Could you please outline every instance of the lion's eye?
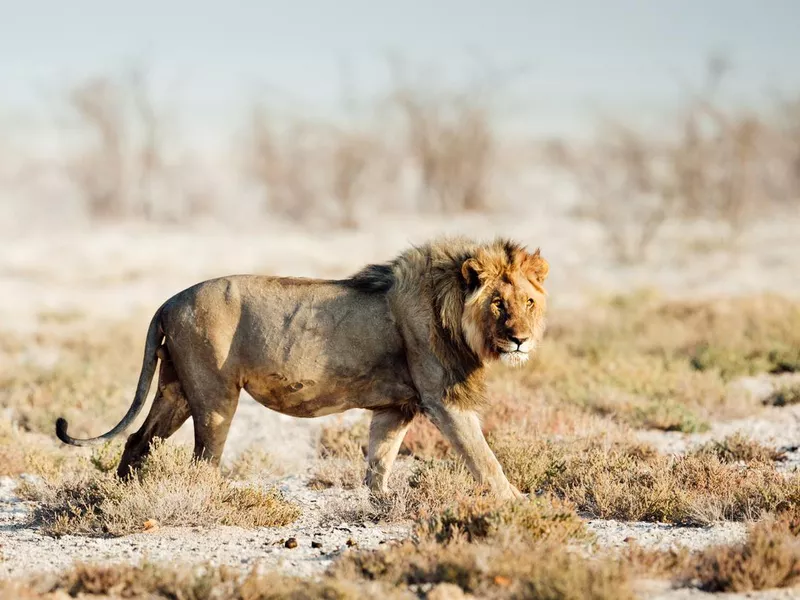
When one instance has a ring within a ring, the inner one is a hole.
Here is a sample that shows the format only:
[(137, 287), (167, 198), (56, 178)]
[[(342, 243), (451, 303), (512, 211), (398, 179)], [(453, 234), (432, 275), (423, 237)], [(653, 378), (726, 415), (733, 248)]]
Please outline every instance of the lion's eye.
[(492, 302), (492, 306), (499, 309), (502, 307), (502, 300), (499, 298), (495, 298)]
[(533, 307), (535, 303), (533, 298), (529, 298), (527, 301), (527, 306), (529, 307)]

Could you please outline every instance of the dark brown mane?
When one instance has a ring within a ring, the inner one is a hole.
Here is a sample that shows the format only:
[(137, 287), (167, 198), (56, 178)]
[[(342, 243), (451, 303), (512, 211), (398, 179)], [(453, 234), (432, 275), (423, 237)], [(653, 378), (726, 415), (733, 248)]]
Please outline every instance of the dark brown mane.
[(509, 239), (499, 238), (487, 243), (479, 243), (466, 238), (452, 237), (436, 240), (407, 250), (388, 263), (368, 265), (349, 278), (341, 281), (342, 285), (367, 293), (390, 293), (392, 303), (401, 308), (402, 312), (430, 319), (431, 347), (444, 368), (448, 382), (448, 397), (450, 401), (466, 408), (475, 406), (485, 397), (484, 368), (481, 360), (469, 346), (465, 339), (462, 323), (468, 286), (461, 268), (468, 259), (479, 259), (488, 277), (503, 277), (511, 271), (522, 268), (521, 262), (528, 255), (524, 246)]
[(395, 279), (392, 265), (388, 264), (372, 264), (365, 267), (349, 278), (342, 280), (341, 284), (353, 289), (367, 293), (385, 293), (393, 286)]

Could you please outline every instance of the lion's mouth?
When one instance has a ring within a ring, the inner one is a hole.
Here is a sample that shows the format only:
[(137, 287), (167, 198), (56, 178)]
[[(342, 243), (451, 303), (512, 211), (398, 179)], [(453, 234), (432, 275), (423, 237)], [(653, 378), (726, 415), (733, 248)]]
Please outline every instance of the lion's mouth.
[(518, 349), (514, 350), (498, 349), (498, 352), (500, 361), (508, 366), (517, 367), (526, 363), (529, 357), (529, 352)]

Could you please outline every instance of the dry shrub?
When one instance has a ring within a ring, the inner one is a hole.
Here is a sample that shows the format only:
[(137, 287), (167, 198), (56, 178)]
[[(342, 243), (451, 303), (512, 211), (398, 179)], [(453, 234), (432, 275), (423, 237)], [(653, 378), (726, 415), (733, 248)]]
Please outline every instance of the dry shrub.
[(633, 597), (625, 567), (615, 561), (587, 559), (569, 551), (561, 544), (532, 544), (521, 537), (509, 536), (501, 542), (494, 540), (484, 543), (468, 543), (459, 539), (443, 545), (428, 537), (418, 542), (407, 541), (370, 552), (348, 553), (331, 566), (330, 572), (338, 578), (347, 580), (358, 579), (385, 582), (393, 586), (408, 587), (416, 591), (443, 584), (454, 584), (464, 592), (482, 598), (597, 599), (625, 599)]
[(497, 205), (491, 194), (491, 179), (497, 167), (497, 146), (495, 117), (494, 113), (500, 82), (497, 72), (488, 77), (475, 78), (465, 86), (445, 88), (440, 79), (409, 77), (400, 63), (396, 61), (392, 65), (394, 86), (390, 94), (390, 106), (399, 118), (402, 134), (405, 138), (405, 153), (410, 159), (419, 177), (419, 207), (448, 213), (466, 211), (486, 210)]
[(576, 149), (557, 142), (549, 150), (550, 158), (571, 176), (581, 196), (581, 214), (595, 221), (603, 228), (616, 258), (623, 261), (641, 260), (669, 218), (686, 221), (705, 219), (720, 222), (727, 227), (730, 242), (735, 242), (746, 228), (765, 215), (789, 208), (798, 195), (796, 142), (781, 121), (781, 110), (768, 114), (730, 109), (721, 102), (717, 91), (727, 69), (724, 59), (709, 60), (705, 83), (699, 91), (688, 90), (684, 106), (668, 117), (671, 125), (662, 129), (663, 135), (630, 124), (606, 122), (594, 142), (584, 148)]
[(680, 580), (685, 584), (691, 584), (707, 592), (743, 592), (775, 588), (791, 587), (800, 583), (800, 540), (797, 536), (800, 531), (797, 518), (783, 516), (776, 520), (770, 520), (752, 525), (747, 538), (743, 544), (710, 548), (696, 554), (680, 575)]
[(359, 460), (338, 458), (318, 459), (315, 465), (313, 475), (308, 484), (310, 488), (317, 490), (331, 488), (340, 488), (350, 490), (360, 487), (364, 483), (366, 474), (366, 464), (363, 458)]
[(363, 467), (359, 474), (361, 478), (341, 481), (349, 472), (343, 468), (338, 473), (333, 471), (330, 460), (317, 469), (315, 477), (310, 484), (314, 487), (328, 487), (327, 482), (334, 481), (341, 487), (350, 490), (347, 495), (329, 502), (325, 516), (325, 521), (372, 522), (397, 522), (428, 518), (460, 503), (466, 504), (487, 493), (487, 489), (476, 485), (473, 477), (462, 463), (450, 460), (426, 460), (412, 463), (410, 474), (404, 476), (402, 465), (397, 465), (390, 482), (390, 490), (385, 493), (374, 494), (363, 485)]
[(251, 114), (245, 151), (246, 173), (263, 191), (265, 197), (264, 208), (270, 212), (300, 222), (306, 222), (313, 218), (346, 227), (355, 227), (358, 223), (359, 210), (369, 202), (368, 194), (385, 165), (383, 142), (375, 133), (381, 130), (376, 127), (371, 129), (354, 119), (341, 123), (314, 121), (294, 116), (277, 118), (262, 105), (255, 106)]
[(558, 443), (541, 441), (515, 440), (509, 435), (492, 441), (493, 446), (510, 480), (524, 492), (547, 491), (575, 503), (579, 509), (595, 517), (629, 520), (663, 521), (684, 524), (704, 524), (718, 520), (750, 520), (800, 500), (800, 479), (782, 476), (771, 463), (753, 462), (745, 468), (723, 463), (714, 455), (666, 457), (658, 454), (648, 446), (598, 439), (576, 440)]
[(408, 482), (411, 497), (408, 508), (409, 512), (408, 518), (425, 518), (441, 512), (449, 507), (478, 496), (488, 491), (484, 486), (479, 486), (461, 461), (443, 460), (425, 460), (415, 465)]
[(194, 191), (195, 184), (175, 169), (176, 165), (186, 160), (185, 152), (174, 147), (175, 132), (170, 132), (169, 115), (155, 100), (150, 90), (148, 73), (142, 66), (136, 66), (117, 76), (95, 76), (78, 83), (69, 90), (66, 100), (70, 115), (70, 123), (64, 138), (73, 142), (66, 150), (65, 169), (70, 181), (80, 195), (89, 216), (98, 219), (114, 219), (175, 220), (208, 208), (203, 192)]
[(243, 527), (281, 526), (294, 521), (299, 515), (299, 509), (283, 499), (276, 490), (264, 490), (255, 487), (235, 486), (221, 475), (219, 469), (201, 461), (193, 460), (188, 449), (155, 442), (139, 478), (121, 480), (111, 474), (82, 472), (53, 483), (45, 482), (38, 490), (40, 503), (33, 512), (32, 523), (49, 535), (79, 534), (88, 535), (123, 535), (143, 530), (145, 521), (154, 520), (163, 526), (198, 526), (227, 525)]
[(772, 462), (785, 460), (786, 456), (784, 451), (779, 450), (765, 446), (756, 441), (748, 439), (740, 431), (720, 441), (712, 440), (694, 450), (691, 455), (698, 456), (714, 456), (723, 463), (748, 462)]

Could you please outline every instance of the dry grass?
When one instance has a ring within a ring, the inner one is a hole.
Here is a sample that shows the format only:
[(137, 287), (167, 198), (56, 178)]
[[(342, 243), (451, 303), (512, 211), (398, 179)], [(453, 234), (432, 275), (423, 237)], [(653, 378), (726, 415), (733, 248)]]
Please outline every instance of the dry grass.
[(348, 554), (334, 564), (331, 571), (335, 576), (345, 579), (362, 579), (385, 582), (393, 586), (406, 587), (417, 590), (433, 585), (450, 584), (465, 592), (481, 598), (602, 599), (624, 599), (633, 597), (625, 567), (614, 561), (586, 559), (568, 551), (562, 544), (532, 544), (512, 535), (500, 540), (494, 539), (486, 543), (470, 543), (460, 540), (443, 545), (431, 539), (414, 542), (408, 541), (377, 551)]
[(155, 598), (197, 600), (209, 600), (213, 598), (274, 599), (300, 600), (316, 598), (327, 598), (339, 600), (354, 600), (365, 597), (400, 598), (411, 599), (412, 595), (382, 584), (363, 581), (354, 582), (328, 577), (319, 582), (272, 573), (262, 574), (254, 570), (244, 575), (238, 570), (230, 567), (207, 564), (195, 565), (163, 565), (147, 562), (140, 565), (105, 565), (79, 564), (61, 575), (41, 577), (28, 583), (14, 582), (0, 582), (0, 592), (10, 593), (23, 600), (38, 598), (63, 597), (63, 593), (71, 597), (109, 596), (123, 598)]
[[(736, 377), (761, 373), (778, 373), (800, 370), (800, 302), (768, 295), (734, 299), (698, 302), (662, 300), (653, 293), (641, 293), (601, 299), (577, 313), (553, 313), (547, 338), (531, 367), (518, 371), (494, 369), (493, 380), (514, 380), (520, 388), (518, 394), (541, 395), (548, 404), (568, 403), (632, 426), (690, 432), (704, 429), (709, 418), (744, 416), (757, 410), (757, 404), (745, 394), (731, 389), (727, 384)], [(524, 404), (517, 399), (509, 399), (517, 413)]]
[(32, 523), (46, 534), (58, 536), (66, 534), (99, 535), (122, 535), (142, 531), (147, 521), (155, 521), (163, 526), (198, 526), (229, 525), (243, 527), (281, 526), (294, 521), (299, 515), (299, 508), (283, 500), (277, 491), (244, 486), (235, 486), (221, 475), (219, 470), (205, 463), (191, 460), (190, 452), (185, 448), (156, 443), (152, 453), (143, 467), (140, 478), (123, 481), (108, 473), (85, 471), (42, 484), (36, 491), (39, 503), (32, 514)]
[[(476, 485), (474, 479), (461, 462), (450, 460), (425, 460), (414, 462), (408, 465), (399, 460), (390, 482), (390, 491), (385, 494), (372, 494), (363, 484), (363, 466), (360, 472), (361, 479), (344, 482), (340, 487), (351, 490), (341, 501), (329, 503), (325, 517), (327, 521), (372, 522), (398, 522), (430, 517), (461, 503), (469, 503), (488, 491)], [(319, 480), (315, 478), (311, 486), (319, 485)], [(350, 469), (354, 468), (354, 462), (349, 462)]]
[(47, 440), (43, 440), (42, 436), (22, 431), (13, 423), (5, 419), (0, 419), (0, 476), (17, 476), (24, 473), (52, 473), (64, 469), (68, 462), (68, 458), (54, 448)]
[[(106, 324), (102, 329), (89, 329), (61, 328), (43, 325), (38, 333), (22, 342), (22, 347), (30, 353), (37, 352), (55, 357), (53, 364), (41, 364), (10, 354), (0, 364), (0, 407), (9, 409), (11, 418), (23, 430), (53, 435), (55, 418), (65, 416), (78, 437), (96, 435), (118, 420), (130, 404), (141, 362), (146, 326), (146, 316), (126, 322)], [(14, 334), (3, 332), (1, 336), (13, 340)], [(140, 349), (132, 353), (131, 348)]]
[(646, 446), (602, 439), (572, 440), (560, 443), (541, 440), (519, 440), (507, 435), (493, 440), (493, 446), (511, 481), (525, 492), (547, 491), (575, 503), (579, 509), (594, 517), (630, 520), (663, 521), (686, 524), (704, 524), (719, 520), (751, 520), (800, 500), (800, 479), (780, 474), (771, 463), (754, 461), (745, 468), (721, 462), (713, 453), (703, 453), (693, 456), (666, 457)]
[(282, 475), (284, 472), (282, 466), (273, 456), (256, 446), (251, 446), (237, 456), (229, 466), (222, 471), (225, 476), (238, 481), (259, 480)]

